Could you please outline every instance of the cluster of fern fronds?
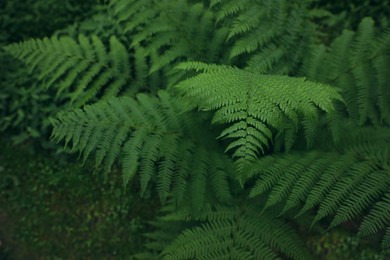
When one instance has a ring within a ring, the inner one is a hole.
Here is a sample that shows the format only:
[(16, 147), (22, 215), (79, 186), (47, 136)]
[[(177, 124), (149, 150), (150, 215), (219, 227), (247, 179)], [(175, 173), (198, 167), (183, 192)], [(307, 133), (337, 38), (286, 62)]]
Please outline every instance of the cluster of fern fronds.
[[(155, 188), (163, 205), (162, 216), (153, 224), (157, 231), (147, 235), (151, 242), (136, 257), (143, 259), (164, 257), (168, 259), (272, 259), (282, 256), (298, 259), (312, 259), (291, 223), (307, 228), (324, 225), (331, 228), (351, 220), (361, 222), (357, 236), (383, 236), (381, 247), (384, 255), (390, 247), (390, 31), (378, 30), (372, 17), (363, 19), (356, 31), (345, 30), (337, 37), (325, 36), (317, 21), (332, 14), (315, 6), (315, 1), (259, 0), (214, 0), (208, 1), (174, 0), (110, 0), (104, 10), (109, 17), (105, 25), (94, 32), (83, 32), (75, 38), (72, 34), (40, 39), (33, 39), (7, 46), (6, 51), (25, 63), (31, 73), (36, 75), (43, 89), (52, 89), (70, 106), (51, 121), (54, 127), (52, 139), (63, 142), (85, 159), (94, 153), (97, 166), (109, 173), (114, 164), (122, 164), (124, 184), (133, 181), (139, 182), (141, 193)], [(110, 28), (111, 35), (100, 29)], [(330, 43), (322, 40), (331, 38)]]

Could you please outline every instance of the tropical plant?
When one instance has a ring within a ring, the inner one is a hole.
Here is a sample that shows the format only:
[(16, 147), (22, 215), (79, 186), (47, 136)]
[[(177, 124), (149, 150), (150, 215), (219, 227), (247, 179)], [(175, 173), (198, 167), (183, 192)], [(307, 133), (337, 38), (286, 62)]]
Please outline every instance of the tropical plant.
[(389, 192), (390, 180), (390, 131), (389, 50), (390, 32), (378, 30), (371, 18), (363, 18), (357, 31), (345, 31), (338, 37), (325, 37), (315, 22), (322, 11), (313, 6), (313, 1), (261, 0), (167, 1), (112, 0), (108, 2), (107, 13), (120, 29), (118, 35), (81, 34), (75, 40), (72, 35), (30, 40), (6, 46), (5, 50), (25, 63), (29, 70), (37, 75), (43, 87), (61, 94), (74, 109), (63, 111), (53, 121), (53, 139), (64, 142), (85, 159), (95, 153), (97, 168), (104, 167), (106, 174), (119, 161), (122, 165), (124, 184), (139, 179), (142, 195), (148, 187), (156, 187), (164, 209), (163, 216), (154, 223), (157, 231), (149, 235), (152, 241), (138, 258), (195, 259), (270, 259), (285, 256), (295, 259), (311, 259), (294, 228), (286, 223), (298, 223), (303, 227), (327, 225), (331, 228), (344, 222), (363, 218), (358, 235), (383, 235), (382, 248), (385, 254), (390, 244)]

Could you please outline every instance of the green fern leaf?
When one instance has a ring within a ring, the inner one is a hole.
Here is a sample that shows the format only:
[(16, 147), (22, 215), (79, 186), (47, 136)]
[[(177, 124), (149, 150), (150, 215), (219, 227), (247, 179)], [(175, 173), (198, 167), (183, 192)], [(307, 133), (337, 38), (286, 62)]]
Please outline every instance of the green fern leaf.
[(390, 184), (385, 172), (373, 172), (366, 178), (364, 183), (354, 188), (353, 192), (338, 209), (336, 214), (330, 226), (333, 227), (348, 220), (352, 219), (362, 213), (366, 209), (368, 205), (373, 205), (383, 194), (388, 188)]
[(286, 121), (290, 122), (293, 126), (298, 127), (298, 115), (302, 115), (306, 118), (317, 117), (317, 108), (330, 113), (333, 109), (333, 100), (342, 100), (338, 93), (333, 89), (324, 85), (313, 83), (301, 78), (293, 78), (282, 76), (261, 75), (230, 67), (189, 62), (180, 64), (177, 68), (183, 70), (190, 70), (203, 71), (205, 72), (177, 84), (176, 88), (197, 105), (202, 111), (215, 111), (213, 124), (231, 124), (231, 126), (225, 129), (219, 138), (235, 139), (225, 150), (234, 150), (233, 157), (237, 158), (238, 170), (242, 172), (247, 162), (252, 162), (256, 160), (260, 152), (264, 153), (272, 140), (274, 129), (281, 131), (285, 130)]
[[(312, 36), (315, 35), (314, 29), (315, 27), (309, 17), (310, 11), (306, 1), (297, 2), (264, 0), (258, 1), (248, 0), (242, 1), (227, 0), (215, 2), (211, 4), (217, 13), (217, 21), (222, 24), (223, 22), (229, 26), (229, 33), (227, 37), (227, 43), (231, 43), (230, 54), (230, 61), (240, 60), (238, 59), (244, 56), (244, 61), (247, 65), (248, 70), (260, 73), (283, 74), (288, 74), (297, 69), (302, 60), (309, 45), (312, 41)], [(288, 50), (294, 49), (293, 53)]]
[[(356, 140), (360, 139), (355, 137), (354, 146), (347, 147), (345, 153), (311, 151), (306, 153), (300, 153), (296, 152), (285, 155), (276, 155), (263, 157), (253, 164), (248, 175), (248, 180), (258, 179), (251, 190), (250, 197), (267, 198), (264, 209), (275, 205), (275, 214), (285, 214), (290, 211), (294, 214), (300, 210), (296, 217), (301, 216), (310, 210), (317, 210), (313, 220), (313, 224), (328, 216), (333, 217), (330, 229), (342, 223), (367, 214), (360, 227), (359, 236), (370, 235), (385, 230), (388, 226), (390, 220), (387, 213), (388, 189), (390, 182), (388, 167), (389, 155), (385, 139), (379, 138), (380, 144), (370, 147), (370, 141), (356, 147)], [(376, 135), (372, 133), (372, 139), (376, 139)], [(375, 133), (370, 128), (367, 132)], [(379, 135), (381, 130), (376, 129)], [(374, 205), (373, 209), (369, 208)]]
[(165, 221), (183, 221), (187, 222), (196, 221), (194, 226), (183, 230), (174, 241), (164, 248), (162, 255), (164, 259), (227, 259), (231, 258), (238, 259), (242, 258), (249, 259), (274, 259), (280, 256), (279, 252), (288, 256), (294, 259), (308, 259), (309, 257), (302, 244), (289, 226), (285, 224), (282, 220), (276, 219), (271, 215), (266, 214), (262, 215), (253, 206), (249, 205), (232, 206), (230, 207), (216, 205), (214, 208), (210, 206), (206, 208), (200, 213), (196, 215), (191, 215), (187, 208), (166, 216), (161, 219)]
[[(360, 185), (364, 182), (366, 177), (374, 170), (372, 166), (368, 164), (364, 163), (358, 163), (351, 166), (350, 173), (343, 178), (335, 185), (321, 204), (319, 209), (314, 220), (316, 222), (327, 216), (335, 214), (337, 209), (339, 208), (340, 203), (346, 200), (351, 192), (356, 188), (356, 186)], [(359, 205), (353, 205), (354, 207)]]
[(342, 179), (348, 171), (351, 164), (356, 163), (356, 160), (352, 154), (346, 154), (343, 156), (339, 156), (337, 153), (332, 155), (322, 155), (326, 157), (331, 156), (334, 158), (334, 162), (328, 165), (328, 166), (320, 176), (317, 183), (309, 192), (305, 201), (305, 203), (298, 215), (299, 216), (311, 209), (321, 204), (324, 200), (327, 195), (332, 189), (336, 183)]
[(388, 88), (388, 81), (390, 73), (389, 52), (390, 35), (388, 31), (380, 34), (376, 30), (374, 22), (372, 18), (364, 18), (360, 24), (357, 32), (346, 30), (338, 37), (333, 41), (330, 47), (326, 49), (322, 46), (315, 46), (312, 50), (311, 58), (305, 62), (304, 73), (312, 80), (316, 80), (333, 85), (341, 89), (346, 103), (346, 108), (352, 120), (357, 120), (361, 126), (370, 124), (376, 126), (390, 123), (390, 106), (388, 101), (390, 98)]
[[(57, 87), (57, 96), (60, 96), (64, 91), (70, 98), (71, 103), (80, 106), (93, 99), (100, 93), (104, 92), (103, 97), (117, 96), (127, 85), (131, 80), (130, 74), (131, 70), (129, 64), (129, 55), (126, 49), (115, 36), (110, 37), (110, 51), (107, 50), (101, 40), (96, 36), (87, 37), (80, 34), (77, 42), (69, 37), (65, 37), (58, 38), (54, 37), (40, 40), (28, 40), (24, 42), (10, 45), (5, 47), (6, 51), (24, 62), (29, 69), (31, 73), (37, 73), (39, 79), (43, 80), (46, 88)], [(138, 87), (136, 85), (133, 91), (136, 91)]]
[[(177, 204), (185, 203), (189, 198), (195, 210), (200, 210), (205, 202), (211, 198), (226, 202), (231, 198), (229, 185), (229, 179), (233, 176), (228, 159), (218, 153), (206, 133), (195, 118), (188, 113), (191, 108), (173, 97), (166, 92), (159, 92), (158, 99), (141, 93), (135, 99), (128, 97), (109, 99), (84, 108), (61, 114), (54, 121), (53, 139), (59, 141), (64, 139), (66, 144), (72, 143), (72, 150), (80, 152), (85, 160), (94, 150), (96, 154), (96, 167), (103, 167), (105, 172), (109, 172), (116, 160), (121, 157), (123, 172), (123, 178), (125, 186), (136, 174), (140, 174), (141, 192), (143, 194), (152, 180), (156, 181), (157, 190), (163, 203), (171, 196)], [(213, 187), (207, 184), (214, 183)], [(186, 190), (191, 190), (190, 194)]]
[(360, 226), (358, 236), (367, 236), (375, 233), (382, 229), (389, 228), (390, 222), (390, 193), (388, 193), (383, 196), (383, 200), (376, 203), (373, 208), (370, 212), (364, 219)]

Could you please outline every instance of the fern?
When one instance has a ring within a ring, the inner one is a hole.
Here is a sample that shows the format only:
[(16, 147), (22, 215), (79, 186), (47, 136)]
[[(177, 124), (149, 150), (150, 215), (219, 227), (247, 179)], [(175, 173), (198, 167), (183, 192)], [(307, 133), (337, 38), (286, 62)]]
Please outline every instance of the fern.
[(389, 47), (390, 35), (388, 31), (379, 36), (374, 26), (374, 21), (370, 18), (366, 18), (361, 23), (357, 32), (345, 30), (341, 36), (336, 39), (329, 48), (321, 47), (315, 47), (312, 53), (310, 60), (306, 65), (304, 70), (309, 79), (316, 80), (339, 87), (342, 91), (343, 96), (346, 102), (346, 108), (351, 118), (358, 121), (360, 125), (370, 124), (377, 125), (389, 124), (390, 120), (390, 101), (389, 83), (390, 68), (389, 59)]
[(157, 9), (152, 0), (139, 1), (137, 0), (111, 0), (108, 5), (109, 7), (109, 12), (115, 19), (117, 24), (121, 24), (124, 29), (123, 33), (127, 33), (139, 30), (141, 28), (149, 21), (157, 15)]
[[(330, 228), (362, 215), (369, 209), (369, 213), (361, 225), (359, 235), (368, 235), (387, 228), (390, 223), (388, 215), (379, 212), (386, 208), (388, 188), (390, 184), (390, 174), (388, 166), (390, 159), (387, 147), (382, 145), (380, 154), (388, 156), (379, 160), (374, 160), (359, 153), (359, 149), (355, 148), (344, 153), (311, 151), (304, 154), (300, 153), (294, 153), (286, 155), (275, 155), (271, 157), (265, 157), (258, 161), (250, 175), (259, 177), (251, 192), (250, 196), (255, 197), (265, 193), (268, 198), (265, 208), (278, 205), (282, 207), (281, 214), (300, 208), (299, 216), (309, 210), (318, 209), (313, 222), (317, 222), (327, 216), (334, 216)], [(286, 165), (290, 165), (289, 170), (285, 171)], [(369, 208), (374, 204), (378, 205), (372, 209)]]
[[(29, 40), (7, 46), (6, 51), (26, 64), (30, 72), (37, 75), (43, 87), (56, 90), (59, 102), (67, 98), (74, 107), (84, 107), (60, 113), (53, 121), (53, 139), (79, 152), (84, 162), (94, 153), (97, 168), (102, 168), (106, 174), (120, 162), (125, 186), (135, 178), (139, 183), (142, 196), (151, 187), (156, 189), (169, 214), (153, 223), (159, 230), (148, 235), (147, 252), (137, 256), (144, 259), (270, 259), (279, 258), (310, 259), (298, 237), (284, 220), (311, 221), (316, 227), (325, 222), (331, 228), (347, 221), (363, 218), (357, 235), (364, 236), (383, 233), (382, 248), (388, 250), (390, 242), (389, 212), (390, 138), (388, 127), (390, 122), (389, 61), (389, 32), (378, 33), (371, 18), (364, 19), (356, 32), (345, 30), (342, 35), (333, 40), (333, 34), (318, 32), (315, 21), (328, 14), (321, 9), (310, 9), (314, 1), (260, 0), (219, 0), (203, 1), (181, 0), (110, 0), (107, 7), (108, 18), (103, 22), (109, 29), (88, 29), (99, 17), (88, 20), (78, 29), (58, 32), (73, 35), (79, 30), (83, 33), (76, 39), (68, 36)], [(195, 108), (209, 113), (195, 113)]]
[[(119, 94), (132, 80), (129, 76), (130, 69), (129, 64), (129, 56), (125, 47), (113, 36), (109, 39), (110, 50), (106, 49), (103, 43), (98, 37), (94, 36), (88, 38), (80, 34), (77, 42), (71, 38), (66, 36), (58, 38), (54, 37), (41, 40), (28, 40), (24, 42), (10, 45), (5, 47), (6, 51), (22, 61), (28, 66), (30, 73), (37, 73), (40, 80), (43, 80), (43, 85), (47, 88), (56, 86), (58, 95), (64, 92), (71, 102), (79, 106), (93, 99), (97, 96), (106, 97), (115, 96)], [(137, 85), (134, 83), (133, 92), (137, 92)]]
[(194, 3), (190, 1), (144, 1), (116, 0), (111, 3), (114, 17), (126, 28), (125, 32), (131, 40), (131, 47), (136, 49), (145, 48), (144, 57), (147, 63), (150, 64), (149, 73), (152, 74), (163, 71), (169, 75), (169, 79), (168, 86), (171, 86), (183, 77), (183, 72), (177, 75), (169, 74), (171, 68), (180, 61), (187, 60), (198, 60), (206, 62), (211, 62), (220, 61), (223, 56), (224, 47), (223, 44), (227, 35), (227, 28), (219, 27), (214, 26), (215, 22), (215, 14), (201, 3)]
[[(383, 197), (383, 199), (375, 204), (373, 208), (370, 212), (364, 219), (361, 224), (358, 235), (363, 236), (367, 236), (375, 233), (381, 230), (389, 229), (389, 225), (390, 219), (389, 220), (390, 212), (390, 194), (386, 193)], [(389, 249), (388, 243), (389, 244), (388, 238), (385, 237), (383, 243), (383, 249)]]
[[(254, 206), (249, 203), (237, 203), (233, 206), (208, 205), (201, 213), (194, 215), (189, 210), (185, 208), (160, 218), (156, 224), (160, 228), (165, 227), (165, 234), (159, 231), (147, 235), (155, 241), (145, 246), (150, 249), (156, 244), (160, 244), (161, 255), (155, 258), (170, 259), (275, 259), (281, 256), (285, 255), (294, 259), (309, 259), (309, 255), (296, 234), (283, 220), (275, 219), (272, 215), (266, 214), (260, 215), (260, 212)], [(170, 237), (169, 234), (176, 234), (176, 237)], [(181, 227), (181, 229), (177, 230), (177, 227)]]
[[(290, 1), (280, 0), (276, 1), (266, 0), (257, 1), (251, 0), (238, 1), (230, 0), (213, 1), (212, 5), (217, 11), (217, 18), (220, 23), (227, 23), (229, 27), (229, 34), (227, 40), (233, 44), (230, 53), (230, 59), (238, 59), (244, 56), (247, 61), (246, 64), (249, 69), (258, 73), (284, 74), (288, 74), (296, 70), (302, 60), (306, 49), (313, 40), (315, 26), (310, 20), (310, 11), (308, 8), (309, 1)], [(293, 53), (288, 50), (294, 49)]]
[(156, 178), (156, 184), (162, 203), (166, 201), (167, 197), (173, 194), (176, 203), (180, 204), (190, 200), (195, 209), (200, 209), (209, 195), (209, 188), (213, 190), (214, 197), (221, 201), (230, 201), (229, 179), (232, 173), (229, 161), (218, 154), (213, 146), (213, 141), (207, 138), (207, 134), (197, 124), (197, 120), (186, 112), (188, 108), (165, 92), (159, 92), (159, 99), (143, 94), (137, 95), (137, 99), (123, 97), (100, 102), (90, 106), (60, 115), (54, 122), (53, 138), (58, 141), (65, 140), (65, 144), (72, 143), (72, 150), (79, 150), (85, 161), (92, 151), (96, 151), (96, 167), (103, 166), (106, 172), (110, 170), (117, 158), (121, 158), (122, 163), (124, 184), (127, 184), (138, 172), (140, 177), (141, 193), (144, 193), (149, 183)]
[(230, 124), (218, 138), (236, 139), (226, 148), (226, 152), (234, 148), (233, 157), (237, 159), (238, 172), (242, 172), (248, 162), (252, 162), (257, 159), (259, 153), (265, 153), (270, 147), (275, 131), (283, 131), (290, 124), (297, 130), (301, 114), (305, 118), (312, 118), (317, 116), (317, 108), (330, 113), (333, 109), (333, 100), (341, 100), (339, 94), (333, 89), (327, 86), (310, 82), (302, 78), (292, 78), (284, 76), (277, 76), (261, 75), (231, 67), (224, 66), (208, 65), (200, 63), (187, 62), (176, 67), (183, 70), (205, 71), (203, 73), (181, 82), (176, 86), (186, 97), (190, 99), (203, 111), (215, 111), (212, 124)]

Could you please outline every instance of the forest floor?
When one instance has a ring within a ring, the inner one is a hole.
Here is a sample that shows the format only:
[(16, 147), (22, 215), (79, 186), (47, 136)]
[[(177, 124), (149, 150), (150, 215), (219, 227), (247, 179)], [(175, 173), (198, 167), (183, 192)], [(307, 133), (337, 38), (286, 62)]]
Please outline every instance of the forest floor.
[(15, 146), (5, 143), (0, 143), (0, 259), (100, 259), (122, 259), (138, 251), (145, 240), (140, 234), (146, 230), (146, 222), (152, 219), (155, 214), (154, 209), (160, 207), (153, 201), (140, 198), (136, 192), (137, 187), (130, 187), (124, 191), (121, 177), (119, 172), (112, 172), (106, 179), (102, 173), (93, 172), (93, 167), (87, 162), (82, 168), (76, 158), (62, 155), (50, 154), (46, 152), (34, 153), (30, 145)]

